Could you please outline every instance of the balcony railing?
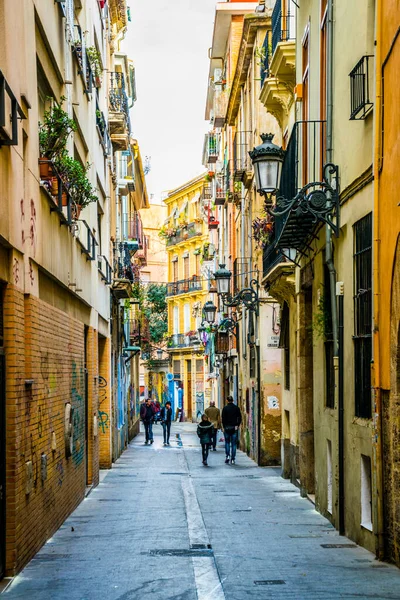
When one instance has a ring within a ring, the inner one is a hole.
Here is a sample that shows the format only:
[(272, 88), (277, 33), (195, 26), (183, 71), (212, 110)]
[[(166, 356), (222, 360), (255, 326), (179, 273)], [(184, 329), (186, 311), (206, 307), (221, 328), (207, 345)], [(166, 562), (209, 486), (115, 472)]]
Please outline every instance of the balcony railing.
[(206, 133), (205, 138), (203, 152), (203, 165), (206, 166), (209, 164), (212, 164), (216, 162), (218, 158), (220, 149), (220, 133), (211, 132), (207, 134)]
[(199, 346), (201, 342), (198, 336), (188, 336), (185, 334), (173, 334), (170, 338), (168, 344), (168, 349), (175, 348), (187, 348), (195, 346)]
[(243, 258), (236, 258), (233, 263), (232, 291), (233, 295), (235, 295), (244, 288), (249, 287), (251, 279), (255, 278), (256, 273), (252, 272), (251, 259), (245, 257)]
[(98, 246), (98, 243), (91, 229), (86, 220), (82, 219), (77, 219), (76, 223), (77, 225), (77, 239), (81, 246), (81, 253), (86, 255), (87, 260), (92, 260), (92, 261), (96, 259), (96, 246)]
[(135, 259), (139, 262), (142, 267), (147, 265), (147, 244), (146, 237), (144, 234), (142, 237), (142, 242), (141, 247), (139, 244), (139, 249), (135, 255)]
[(252, 167), (251, 160), (248, 153), (251, 148), (251, 139), (252, 131), (239, 131), (235, 134), (233, 146), (233, 156), (234, 178), (235, 181), (244, 181), (247, 173), (252, 173)]
[(190, 222), (187, 226), (178, 229), (176, 235), (172, 236), (167, 240), (166, 245), (169, 246), (174, 245), (191, 238), (202, 235), (202, 224), (194, 222)]
[(94, 78), (89, 59), (86, 53), (85, 42), (80, 25), (74, 25), (74, 36), (73, 51), (78, 67), (78, 72), (81, 76), (84, 86), (84, 90), (86, 94), (92, 93), (94, 85)]
[(216, 90), (214, 97), (214, 119), (213, 123), (215, 128), (221, 128), (225, 125), (226, 114), (228, 102), (228, 92), (224, 90)]
[(112, 148), (111, 141), (106, 120), (104, 113), (100, 110), (99, 105), (96, 99), (96, 124), (101, 143), (103, 148), (104, 156), (110, 156)]
[(371, 55), (364, 55), (352, 70), (349, 75), (350, 79), (351, 103), (351, 107), (350, 120), (360, 120), (365, 119), (372, 110), (373, 106), (373, 102), (370, 93), (373, 82), (373, 68), (370, 69), (369, 60), (375, 58)]
[(210, 182), (210, 184), (205, 184), (203, 187), (201, 195), (201, 200), (211, 200), (213, 196), (213, 186)]
[(224, 175), (218, 175), (215, 180), (215, 199), (214, 201), (217, 206), (219, 205), (222, 206), (224, 205), (227, 198), (226, 181), (226, 179)]
[(263, 85), (265, 80), (270, 74), (270, 64), (272, 56), (271, 57), (272, 39), (272, 34), (271, 30), (268, 30), (264, 39), (262, 47), (262, 54), (260, 58), (260, 70), (261, 88)]
[(167, 285), (167, 296), (173, 296), (188, 293), (199, 291), (203, 290), (202, 280), (199, 276), (195, 275), (190, 278), (169, 283)]
[(283, 41), (295, 40), (295, 15), (290, 13), (290, 8), (287, 8), (284, 13), (282, 10), (282, 0), (276, 0), (272, 15), (272, 50), (271, 55), (272, 57), (278, 44)]
[(112, 269), (110, 264), (106, 257), (103, 255), (99, 255), (97, 256), (98, 266), (98, 270), (101, 276), (102, 281), (105, 281), (106, 285), (107, 285), (111, 284), (112, 280)]
[[(295, 123), (287, 148), (282, 168), (281, 183), (278, 195), (289, 200), (293, 199), (304, 186), (313, 183), (312, 189), (316, 192), (322, 188), (318, 183), (322, 181), (323, 167), (326, 161), (326, 134), (325, 121), (300, 121)], [(294, 209), (280, 217), (275, 217), (275, 245), (282, 249), (293, 249), (300, 252), (310, 248), (309, 240), (313, 238), (317, 219), (311, 211)], [(265, 250), (265, 265), (274, 259), (272, 250)], [(308, 188), (309, 195), (312, 188)]]
[(18, 120), (26, 118), (2, 72), (0, 71), (0, 147), (3, 145), (18, 145)]
[(124, 74), (120, 72), (109, 72), (109, 92), (108, 96), (109, 106), (109, 122), (111, 138), (116, 150), (126, 150), (128, 147), (128, 136), (131, 131), (128, 97), (126, 91)]
[(135, 211), (136, 212), (130, 213), (125, 213), (123, 216), (123, 225), (122, 238), (125, 240), (137, 241), (137, 249), (143, 249), (144, 241), (143, 224), (139, 213)]
[(142, 341), (142, 334), (140, 321), (137, 319), (130, 319), (129, 322), (129, 338), (130, 346), (140, 346)]
[(40, 173), (40, 184), (42, 189), (45, 193), (50, 203), (50, 212), (56, 211), (61, 219), (61, 223), (71, 225), (73, 221), (77, 218), (77, 211), (76, 206), (69, 193), (68, 188), (65, 184), (51, 161), (46, 159), (39, 159)]

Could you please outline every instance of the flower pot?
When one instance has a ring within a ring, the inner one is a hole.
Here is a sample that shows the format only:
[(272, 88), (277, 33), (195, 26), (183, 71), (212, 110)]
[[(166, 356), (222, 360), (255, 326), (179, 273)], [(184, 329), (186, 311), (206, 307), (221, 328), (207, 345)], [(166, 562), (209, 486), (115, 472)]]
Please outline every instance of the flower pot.
[(50, 190), (52, 195), (54, 196), (58, 196), (58, 191), (59, 187), (58, 178), (56, 177), (52, 177), (51, 180), (51, 185)]
[(45, 180), (49, 179), (52, 177), (53, 173), (52, 166), (52, 162), (48, 159), (42, 157), (40, 158), (39, 159), (39, 163), (40, 179)]
[(77, 204), (73, 204), (72, 206), (71, 213), (72, 218), (75, 220), (79, 219), (80, 214), (82, 209), (82, 206)]

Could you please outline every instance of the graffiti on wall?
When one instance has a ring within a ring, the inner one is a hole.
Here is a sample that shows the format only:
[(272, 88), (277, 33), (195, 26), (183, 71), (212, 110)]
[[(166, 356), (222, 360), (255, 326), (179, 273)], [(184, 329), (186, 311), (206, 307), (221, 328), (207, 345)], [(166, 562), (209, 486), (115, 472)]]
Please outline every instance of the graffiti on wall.
[(108, 385), (107, 381), (104, 377), (100, 376), (98, 377), (99, 397), (99, 406), (106, 402), (107, 398), (107, 385)]
[(83, 368), (81, 367), (78, 374), (78, 369), (75, 361), (73, 359), (72, 364), (72, 373), (70, 393), (73, 410), (73, 452), (72, 457), (75, 464), (79, 466), (82, 462), (84, 457), (84, 426), (85, 422), (84, 413), (84, 399), (79, 390), (83, 387)]
[(109, 416), (107, 412), (101, 411), (99, 409), (98, 414), (98, 425), (99, 429), (102, 434), (105, 434), (106, 432), (109, 428)]

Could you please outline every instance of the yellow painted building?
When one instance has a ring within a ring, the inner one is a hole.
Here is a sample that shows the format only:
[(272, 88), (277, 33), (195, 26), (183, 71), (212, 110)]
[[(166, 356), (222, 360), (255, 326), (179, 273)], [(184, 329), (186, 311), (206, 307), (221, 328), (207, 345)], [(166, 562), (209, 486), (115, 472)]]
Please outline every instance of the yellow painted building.
[(168, 256), (168, 280), (167, 289), (168, 311), (168, 329), (169, 337), (168, 348), (175, 387), (174, 401), (175, 409), (183, 403), (184, 419), (196, 421), (203, 411), (205, 401), (207, 407), (210, 391), (204, 376), (205, 368), (204, 349), (200, 342), (197, 330), (201, 323), (202, 308), (207, 298), (208, 290), (208, 279), (203, 266), (203, 258), (205, 254), (205, 246), (208, 242), (208, 229), (205, 221), (207, 216), (202, 213), (201, 198), (204, 185), (204, 173), (169, 193), (164, 201), (168, 209), (168, 217), (159, 234), (165, 239)]

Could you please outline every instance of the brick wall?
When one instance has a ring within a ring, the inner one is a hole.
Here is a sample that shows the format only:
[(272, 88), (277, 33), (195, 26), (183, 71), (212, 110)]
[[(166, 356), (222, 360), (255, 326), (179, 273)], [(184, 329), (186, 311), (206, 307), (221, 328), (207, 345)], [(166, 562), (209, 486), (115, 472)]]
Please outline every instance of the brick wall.
[(111, 468), (112, 462), (112, 452), (111, 447), (112, 437), (111, 417), (112, 413), (111, 404), (111, 386), (110, 343), (110, 338), (100, 338), (98, 346), (99, 380), (99, 403), (98, 422), (99, 432), (98, 430), (100, 468)]
[[(7, 529), (6, 566), (8, 575), (20, 570), (58, 528), (85, 496), (85, 424), (84, 325), (48, 304), (32, 296), (24, 296), (22, 292), (10, 285), (5, 290), (4, 316), (6, 367), (7, 487), (6, 491), (7, 513)], [(65, 447), (65, 405), (71, 403), (73, 410), (72, 455), (67, 459)], [(93, 481), (98, 481), (98, 464), (96, 460), (91, 460), (91, 476)], [(41, 477), (41, 455), (47, 457), (47, 476)], [(32, 466), (32, 477), (26, 476), (27, 464)], [(25, 385), (25, 379), (33, 380), (32, 385)], [(97, 351), (95, 340), (93, 334), (93, 352)]]

